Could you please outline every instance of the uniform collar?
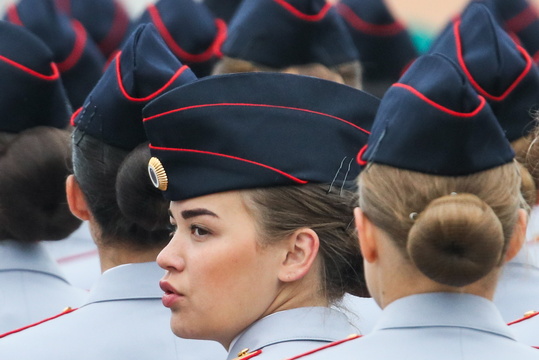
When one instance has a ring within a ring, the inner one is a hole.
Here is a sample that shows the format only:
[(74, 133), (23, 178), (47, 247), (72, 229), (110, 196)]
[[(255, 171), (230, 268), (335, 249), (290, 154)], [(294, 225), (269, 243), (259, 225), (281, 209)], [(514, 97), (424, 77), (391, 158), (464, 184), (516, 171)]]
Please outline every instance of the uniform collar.
[(344, 338), (352, 333), (353, 329), (344, 314), (337, 310), (324, 307), (304, 307), (276, 312), (256, 322), (235, 338), (230, 347), (228, 359), (232, 359), (236, 357), (238, 353), (244, 349), (249, 349), (249, 351), (255, 351), (274, 344), (290, 341), (315, 341), (332, 342)]
[(150, 262), (146, 263), (137, 263), (121, 265), (110, 269), (104, 272), (90, 291), (89, 297), (86, 305), (98, 302), (121, 300), (150, 299), (158, 299), (162, 297), (163, 292), (159, 287), (159, 280), (164, 276), (164, 270), (159, 267), (156, 262)]
[(33, 243), (28, 243), (10, 240), (1, 240), (0, 245), (0, 271), (11, 271), (15, 270), (22, 271), (29, 271), (42, 273), (56, 277), (67, 283), (67, 281), (63, 275), (59, 267), (45, 248), (43, 244), (39, 242)]
[(482, 297), (469, 294), (445, 293), (429, 293), (413, 295), (399, 299), (388, 305), (383, 311), (373, 331), (388, 329), (419, 327), (455, 327), (466, 328), (496, 334), (514, 340), (514, 336), (503, 320), (498, 310), (492, 302)]

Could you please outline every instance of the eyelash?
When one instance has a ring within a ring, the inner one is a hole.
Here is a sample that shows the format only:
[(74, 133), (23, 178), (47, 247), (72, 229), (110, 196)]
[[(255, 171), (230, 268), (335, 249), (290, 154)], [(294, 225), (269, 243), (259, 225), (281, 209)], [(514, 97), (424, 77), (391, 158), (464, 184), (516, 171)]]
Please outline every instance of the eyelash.
[[(193, 234), (195, 236), (199, 237), (203, 237), (209, 235), (211, 235), (211, 232), (205, 228), (194, 224), (192, 224), (191, 226), (190, 224), (191, 234)], [(198, 230), (199, 234), (195, 234)], [(202, 232), (202, 234), (199, 233)]]

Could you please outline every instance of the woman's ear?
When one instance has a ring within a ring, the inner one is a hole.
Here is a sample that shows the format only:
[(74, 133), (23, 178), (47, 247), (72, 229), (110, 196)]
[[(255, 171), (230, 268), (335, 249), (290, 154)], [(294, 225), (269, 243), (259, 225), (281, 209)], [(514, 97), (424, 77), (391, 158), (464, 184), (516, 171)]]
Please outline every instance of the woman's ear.
[(505, 262), (509, 261), (516, 256), (522, 247), (525, 241), (528, 216), (527, 212), (523, 209), (519, 209), (518, 219), (512, 234), (506, 253), (505, 258)]
[(377, 243), (375, 237), (375, 228), (373, 223), (368, 219), (360, 208), (356, 207), (354, 210), (355, 224), (357, 229), (359, 245), (361, 250), (362, 255), (364, 260), (370, 263), (374, 262), (378, 258), (378, 254)]
[(70, 174), (66, 180), (66, 195), (69, 208), (73, 215), (80, 219), (84, 221), (89, 220), (91, 216), (86, 200), (82, 191), (74, 176)]
[(286, 282), (291, 282), (302, 279), (310, 271), (317, 256), (319, 248), (319, 238), (317, 233), (313, 230), (309, 228), (302, 228), (294, 232), (289, 238), (286, 255), (281, 265), (278, 275), (279, 280)]

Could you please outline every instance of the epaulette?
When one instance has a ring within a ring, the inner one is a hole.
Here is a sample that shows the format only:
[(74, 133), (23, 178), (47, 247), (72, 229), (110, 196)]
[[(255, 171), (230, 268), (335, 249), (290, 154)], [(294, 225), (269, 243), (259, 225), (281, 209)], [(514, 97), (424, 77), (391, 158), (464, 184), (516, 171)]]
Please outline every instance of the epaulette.
[(349, 335), (346, 339), (339, 340), (325, 345), (302, 354), (286, 359), (287, 360), (296, 360), (304, 357), (318, 352), (325, 349), (337, 346), (344, 343), (360, 338), (363, 335), (351, 334), (353, 335)]
[(51, 317), (47, 318), (35, 323), (22, 327), (18, 329), (12, 330), (3, 334), (0, 334), (0, 339), (16, 333), (18, 333), (41, 324), (55, 319), (75, 311), (77, 310), (77, 308), (73, 309), (69, 307), (66, 307), (61, 313)]

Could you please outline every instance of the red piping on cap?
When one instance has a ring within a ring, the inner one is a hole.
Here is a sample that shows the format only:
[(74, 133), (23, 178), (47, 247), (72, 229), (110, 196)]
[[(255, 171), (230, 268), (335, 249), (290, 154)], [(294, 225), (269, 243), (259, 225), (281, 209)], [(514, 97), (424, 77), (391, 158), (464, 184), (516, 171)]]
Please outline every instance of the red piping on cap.
[(531, 4), (521, 12), (513, 17), (505, 21), (505, 25), (508, 30), (517, 33), (523, 30), (537, 20), (538, 16), (536, 8)]
[(538, 315), (539, 315), (539, 312), (535, 312), (533, 313), (525, 316), (521, 318), (514, 321), (508, 323), (507, 325), (509, 326), (525, 321), (534, 317)]
[(170, 148), (164, 147), (157, 147), (150, 144), (150, 148), (152, 149), (166, 151), (174, 151), (181, 152), (196, 153), (215, 156), (223, 157), (244, 162), (262, 167), (278, 173), (300, 184), (307, 184), (309, 181), (302, 180), (294, 176), (283, 171), (267, 165), (253, 161), (233, 156), (229, 155), (211, 152), (191, 149)]
[(69, 15), (71, 15), (71, 1), (69, 0), (55, 0), (56, 7), (62, 11)]
[(10, 22), (20, 26), (24, 26), (22, 22), (18, 13), (18, 9), (17, 8), (14, 4), (10, 6), (6, 12), (7, 14), (7, 18)]
[(346, 339), (333, 342), (323, 346), (316, 349), (311, 350), (305, 353), (286, 359), (287, 360), (296, 360), (302, 358), (320, 351), (329, 348), (334, 347), (347, 342), (353, 340), (357, 339), (361, 337), (361, 335), (354, 335)]
[(199, 54), (193, 54), (186, 51), (178, 45), (168, 30), (162, 19), (158, 9), (154, 4), (148, 6), (147, 10), (153, 22), (160, 34), (174, 54), (183, 61), (191, 63), (198, 63), (207, 61), (214, 57), (222, 57), (221, 47), (226, 38), (227, 30), (226, 23), (220, 19), (215, 19), (215, 24), (217, 29), (217, 33), (211, 45), (206, 50)]
[(533, 58), (532, 56), (534, 62), (537, 64), (539, 61), (539, 51), (537, 51), (533, 56)]
[(329, 2), (325, 4), (323, 8), (319, 12), (318, 14), (310, 15), (303, 13), (297, 9), (285, 0), (274, 0), (274, 1), (293, 15), (301, 19), (301, 20), (313, 22), (317, 22), (323, 19), (326, 15), (329, 10), (332, 6)]
[(66, 59), (58, 63), (58, 67), (61, 73), (68, 71), (77, 64), (81, 57), (85, 48), (87, 40), (87, 35), (86, 31), (83, 26), (78, 20), (72, 19), (72, 28), (75, 33), (75, 40), (72, 51)]
[(111, 26), (107, 34), (97, 45), (101, 51), (106, 54), (110, 53), (116, 49), (119, 45), (121, 41), (124, 37), (127, 31), (129, 23), (129, 19), (123, 9), (117, 1), (113, 1), (114, 5), (114, 14)]
[(395, 83), (392, 87), (399, 87), (407, 90), (425, 102), (437, 109), (448, 114), (456, 117), (469, 118), (476, 116), (480, 111), (482, 111), (486, 104), (485, 98), (481, 96), (478, 96), (480, 103), (476, 109), (471, 112), (467, 113), (460, 112), (454, 111), (443, 106), (431, 100), (414, 88), (408, 85), (400, 83)]
[(362, 158), (364, 154), (368, 148), (368, 144), (367, 144), (363, 146), (358, 153), (356, 160), (359, 165), (364, 166), (369, 162), (367, 161), (362, 159)]
[(455, 39), (456, 49), (459, 64), (473, 86), (483, 96), (492, 101), (502, 101), (513, 91), (529, 72), (533, 64), (531, 57), (522, 47), (516, 44), (515, 45), (517, 49), (522, 55), (526, 62), (526, 66), (522, 73), (517, 78), (501, 95), (497, 96), (490, 94), (480, 86), (476, 80), (473, 77), (466, 65), (462, 51), (462, 43), (459, 28), (462, 20), (458, 19), (454, 21), (454, 27), (453, 25)]
[(136, 98), (128, 94), (123, 84), (120, 66), (120, 61), (121, 51), (116, 56), (115, 60), (116, 64), (116, 76), (119, 88), (124, 97), (131, 101), (138, 102), (146, 102), (154, 98), (160, 94), (168, 88), (185, 70), (190, 68), (186, 65), (181, 66), (175, 73), (161, 88), (147, 96), (142, 98)]
[(331, 115), (315, 111), (305, 109), (289, 107), (273, 105), (263, 104), (234, 103), (219, 103), (217, 104), (207, 104), (190, 106), (182, 108), (172, 110), (159, 114), (148, 117), (143, 119), (143, 121), (148, 121), (153, 119), (159, 117), (182, 111), (200, 108), (220, 106), (234, 106), (257, 107), (261, 107), (282, 109), (289, 110), (305, 112), (309, 113), (328, 117), (340, 121), (349, 125), (367, 134), (370, 134), (370, 132), (348, 121), (338, 117)]
[(55, 319), (64, 315), (68, 314), (77, 310), (78, 309), (74, 309), (68, 308), (66, 310), (61, 313), (54, 316), (26, 326), (21, 328), (10, 331), (3, 334), (0, 334), (0, 338), (3, 338), (13, 334), (18, 333), (41, 324)]
[(39, 73), (23, 65), (5, 57), (0, 54), (0, 61), (3, 61), (35, 77), (48, 81), (53, 81), (59, 79), (60, 75), (57, 65), (53, 62), (51, 63), (52, 75), (47, 75)]
[(337, 10), (342, 17), (346, 20), (349, 25), (358, 31), (362, 32), (366, 34), (378, 36), (394, 36), (400, 33), (406, 29), (404, 27), (401, 22), (395, 21), (389, 24), (375, 24), (367, 22), (362, 19), (347, 5), (339, 2), (336, 6)]
[(83, 107), (81, 107), (75, 111), (72, 115), (70, 119), (70, 122), (71, 126), (76, 127), (75, 120), (81, 112), (83, 109)]

